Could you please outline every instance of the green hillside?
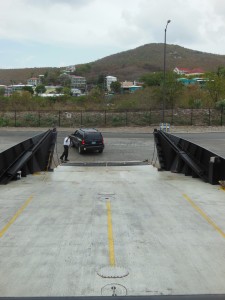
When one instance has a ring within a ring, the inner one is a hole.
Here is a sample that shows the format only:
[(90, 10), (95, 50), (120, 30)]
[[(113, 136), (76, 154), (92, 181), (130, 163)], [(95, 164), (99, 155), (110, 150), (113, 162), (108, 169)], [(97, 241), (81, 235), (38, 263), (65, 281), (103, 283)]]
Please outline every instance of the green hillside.
[[(91, 82), (96, 80), (100, 74), (117, 76), (120, 81), (125, 80), (138, 80), (139, 77), (145, 73), (150, 72), (154, 72), (163, 70), (163, 56), (164, 44), (147, 44), (134, 49), (111, 55), (90, 63), (79, 65), (77, 65), (76, 75), (86, 76), (88, 81)], [(206, 71), (213, 71), (217, 70), (218, 66), (225, 66), (225, 55), (219, 55), (202, 52), (184, 48), (177, 45), (167, 45), (167, 69), (172, 71), (175, 67), (194, 68), (201, 68)], [(53, 72), (59, 72), (59, 68), (49, 68), (38, 68), (16, 69), (7, 70), (3, 69), (0, 70), (0, 84), (10, 84), (11, 80), (17, 83), (21, 82), (25, 83), (28, 77), (44, 74), (46, 71)]]

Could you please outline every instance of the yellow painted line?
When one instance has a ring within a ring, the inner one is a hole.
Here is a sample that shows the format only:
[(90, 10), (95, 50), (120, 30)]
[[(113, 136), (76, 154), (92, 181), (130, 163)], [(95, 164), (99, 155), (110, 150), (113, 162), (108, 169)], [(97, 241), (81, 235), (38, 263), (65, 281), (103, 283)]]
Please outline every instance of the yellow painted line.
[(194, 201), (185, 194), (183, 194), (183, 196), (192, 206), (210, 225), (224, 238), (225, 238), (225, 234), (217, 224), (208, 216), (207, 215), (200, 207), (196, 205)]
[(16, 220), (23, 211), (28, 205), (31, 201), (33, 197), (34, 196), (30, 196), (27, 200), (22, 206), (15, 214), (10, 220), (3, 228), (0, 232), (0, 237), (2, 237), (8, 229)]
[(112, 224), (111, 207), (110, 201), (107, 201), (107, 211), (108, 229), (108, 238), (109, 256), (110, 266), (115, 266), (115, 259), (114, 246), (113, 231)]

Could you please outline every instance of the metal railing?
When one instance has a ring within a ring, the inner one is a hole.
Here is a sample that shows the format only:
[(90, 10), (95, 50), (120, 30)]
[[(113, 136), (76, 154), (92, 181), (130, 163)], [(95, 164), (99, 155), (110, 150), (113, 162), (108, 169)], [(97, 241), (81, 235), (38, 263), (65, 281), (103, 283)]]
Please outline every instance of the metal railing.
[(169, 171), (176, 173), (182, 173), (193, 177), (200, 178), (204, 181), (213, 184), (219, 184), (219, 182), (225, 180), (225, 158), (222, 157), (196, 144), (177, 136), (164, 132), (165, 131), (154, 129), (154, 137), (158, 156), (159, 164), (159, 169)]
[(25, 177), (28, 174), (33, 174), (34, 172), (45, 171), (50, 171), (56, 141), (57, 133), (55, 127), (53, 130), (49, 130), (45, 132), (28, 139), (0, 153), (0, 184), (6, 184), (13, 179), (17, 178), (18, 174)]
[[(56, 111), (51, 110), (39, 111), (0, 111), (0, 127), (52, 127), (56, 126), (61, 127), (75, 127), (79, 126), (92, 127), (105, 127), (128, 126), (146, 126), (157, 125), (162, 122), (162, 110), (148, 109), (150, 110), (126, 110), (122, 111), (112, 110), (84, 111), (66, 111), (62, 110)], [(165, 123), (168, 123), (172, 125), (187, 126), (189, 125), (194, 126), (223, 126), (225, 122), (225, 114), (224, 110), (210, 109), (169, 109), (164, 111), (164, 117)]]

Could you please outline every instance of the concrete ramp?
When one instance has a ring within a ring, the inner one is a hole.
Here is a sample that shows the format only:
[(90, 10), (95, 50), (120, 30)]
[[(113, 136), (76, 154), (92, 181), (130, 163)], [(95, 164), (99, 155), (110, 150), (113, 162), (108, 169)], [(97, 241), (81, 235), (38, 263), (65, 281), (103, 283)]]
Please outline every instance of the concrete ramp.
[(224, 277), (225, 271), (224, 255), (225, 243), (225, 210), (224, 191), (217, 186), (206, 184), (200, 180), (168, 172), (161, 172), (149, 165), (140, 166), (104, 166), (94, 167), (60, 166), (53, 172), (43, 172), (23, 178), (19, 181), (12, 181), (9, 186), (1, 185), (0, 242), (0, 296), (24, 297), (111, 296), (157, 296), (168, 295), (170, 300), (175, 295), (186, 295), (184, 299), (191, 299), (190, 295), (207, 295), (205, 299), (215, 299), (208, 295), (225, 293)]

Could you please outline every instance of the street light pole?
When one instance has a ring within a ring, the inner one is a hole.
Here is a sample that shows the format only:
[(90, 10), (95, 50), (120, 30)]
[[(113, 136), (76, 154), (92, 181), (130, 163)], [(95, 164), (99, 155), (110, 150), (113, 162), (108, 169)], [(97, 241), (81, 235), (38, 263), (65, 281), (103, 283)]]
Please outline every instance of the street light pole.
[(163, 76), (163, 124), (165, 120), (165, 105), (166, 89), (166, 38), (167, 28), (168, 24), (172, 21), (170, 20), (168, 20), (165, 28), (164, 43), (164, 59)]

